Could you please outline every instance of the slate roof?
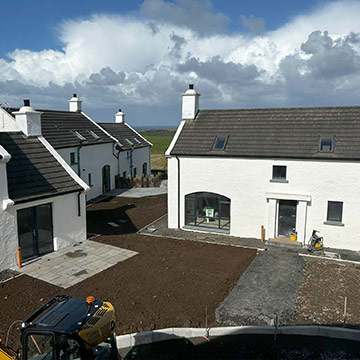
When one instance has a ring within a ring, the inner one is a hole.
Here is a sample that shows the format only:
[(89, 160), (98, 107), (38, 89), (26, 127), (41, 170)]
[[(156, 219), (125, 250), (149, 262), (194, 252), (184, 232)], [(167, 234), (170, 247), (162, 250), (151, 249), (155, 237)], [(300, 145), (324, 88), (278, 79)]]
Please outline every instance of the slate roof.
[[(283, 158), (306, 158), (347, 159), (360, 160), (360, 106), (344, 107), (288, 108), (252, 109), (220, 110), (200, 110), (194, 120), (187, 121), (181, 132), (175, 145), (171, 151), (171, 155), (238, 157)], [(319, 137), (334, 137), (334, 152), (319, 152)], [(228, 136), (227, 144), (224, 150), (212, 150), (216, 136)]]
[[(55, 149), (73, 147), (79, 146), (80, 140), (72, 132), (72, 130), (76, 130), (86, 140), (82, 141), (82, 146), (114, 142), (111, 138), (84, 115), (80, 112), (49, 110), (36, 109), (42, 113), (41, 120), (42, 134), (46, 139)], [(100, 139), (96, 139), (87, 131), (90, 130), (96, 134)], [(12, 109), (5, 109), (13, 116), (12, 112), (20, 109), (10, 108)]]
[(142, 138), (125, 123), (98, 123), (102, 127), (110, 134), (115, 138), (123, 145), (122, 150), (126, 150), (131, 149), (131, 144), (125, 139), (128, 139), (134, 146), (134, 148), (138, 148), (152, 145)]
[(9, 198), (16, 203), (22, 203), (34, 200), (61, 195), (84, 190), (67, 172), (37, 138), (27, 138), (20, 132), (0, 132), (0, 145), (4, 147), (11, 156), (10, 160), (7, 164), (7, 173)]

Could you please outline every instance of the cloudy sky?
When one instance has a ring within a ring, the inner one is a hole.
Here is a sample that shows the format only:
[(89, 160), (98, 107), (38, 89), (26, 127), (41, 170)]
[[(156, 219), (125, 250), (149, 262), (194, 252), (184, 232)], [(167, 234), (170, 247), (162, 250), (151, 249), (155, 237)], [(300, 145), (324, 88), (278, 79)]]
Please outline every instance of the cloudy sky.
[(2, 7), (0, 54), (0, 102), (20, 107), (23, 98), (29, 98), (34, 108), (67, 109), (67, 101), (75, 92), (83, 99), (83, 110), (97, 121), (113, 121), (114, 114), (119, 107), (125, 112), (127, 121), (136, 127), (149, 126), (177, 126), (181, 116), (181, 95), (191, 82), (201, 94), (200, 108), (228, 108), (341, 105), (360, 105), (360, 0), (322, 1), (295, 0), (291, 1), (187, 0), (36, 0), (3, 0)]

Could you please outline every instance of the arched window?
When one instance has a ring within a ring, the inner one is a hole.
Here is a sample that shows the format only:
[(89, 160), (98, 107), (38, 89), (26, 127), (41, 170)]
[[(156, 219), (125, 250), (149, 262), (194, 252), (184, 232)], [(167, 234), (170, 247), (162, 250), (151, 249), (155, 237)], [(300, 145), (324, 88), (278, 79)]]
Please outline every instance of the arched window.
[(147, 162), (143, 163), (142, 168), (142, 173), (143, 175), (147, 175), (147, 163), (145, 163)]
[(197, 192), (185, 196), (185, 225), (217, 230), (230, 231), (230, 206), (231, 200), (224, 196), (215, 193), (203, 192)]
[(111, 186), (110, 171), (110, 165), (105, 165), (102, 169), (102, 185), (103, 189), (102, 189), (104, 194), (111, 190)]

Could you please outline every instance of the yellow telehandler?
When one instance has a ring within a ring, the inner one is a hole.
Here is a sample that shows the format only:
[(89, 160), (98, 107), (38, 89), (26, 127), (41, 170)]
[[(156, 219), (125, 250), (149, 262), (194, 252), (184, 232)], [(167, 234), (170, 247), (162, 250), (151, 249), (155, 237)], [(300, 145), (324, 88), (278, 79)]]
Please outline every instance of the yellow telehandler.
[(75, 298), (65, 295), (55, 297), (36, 311), (21, 324), (21, 351), (16, 351), (0, 343), (0, 360), (107, 360), (116, 360), (120, 359), (116, 345), (115, 330), (115, 312), (112, 303), (96, 299), (91, 296), (87, 298)]

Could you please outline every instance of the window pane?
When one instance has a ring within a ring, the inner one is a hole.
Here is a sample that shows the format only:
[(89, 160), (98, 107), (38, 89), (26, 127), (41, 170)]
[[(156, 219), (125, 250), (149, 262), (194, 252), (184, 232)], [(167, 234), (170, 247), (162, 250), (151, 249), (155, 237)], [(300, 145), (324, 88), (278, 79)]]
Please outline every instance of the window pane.
[(343, 203), (341, 202), (335, 202), (329, 201), (328, 204), (328, 211), (327, 220), (330, 221), (334, 221), (341, 222), (342, 220), (342, 215)]
[(45, 204), (36, 207), (37, 224), (38, 236), (38, 241), (39, 251), (40, 255), (53, 251), (53, 246), (52, 223), (52, 209), (51, 204)]
[(225, 148), (227, 138), (225, 137), (217, 137), (214, 144), (213, 149), (222, 150)]
[(194, 226), (230, 230), (230, 199), (217, 194), (204, 192), (205, 193), (198, 193), (190, 194), (185, 197), (185, 224)]
[(273, 179), (286, 179), (286, 166), (273, 166)]
[(44, 358), (49, 359), (53, 359), (53, 340), (51, 335), (37, 334), (33, 334), (27, 336), (28, 359), (42, 359)]
[(321, 138), (320, 141), (320, 151), (327, 152), (331, 152), (333, 148), (333, 139), (331, 138)]
[(19, 245), (21, 249), (22, 260), (26, 260), (35, 256), (36, 256), (36, 250), (34, 247), (33, 229), (34, 231), (33, 222), (33, 215), (32, 208), (22, 209), (17, 211), (17, 221), (18, 229)]

